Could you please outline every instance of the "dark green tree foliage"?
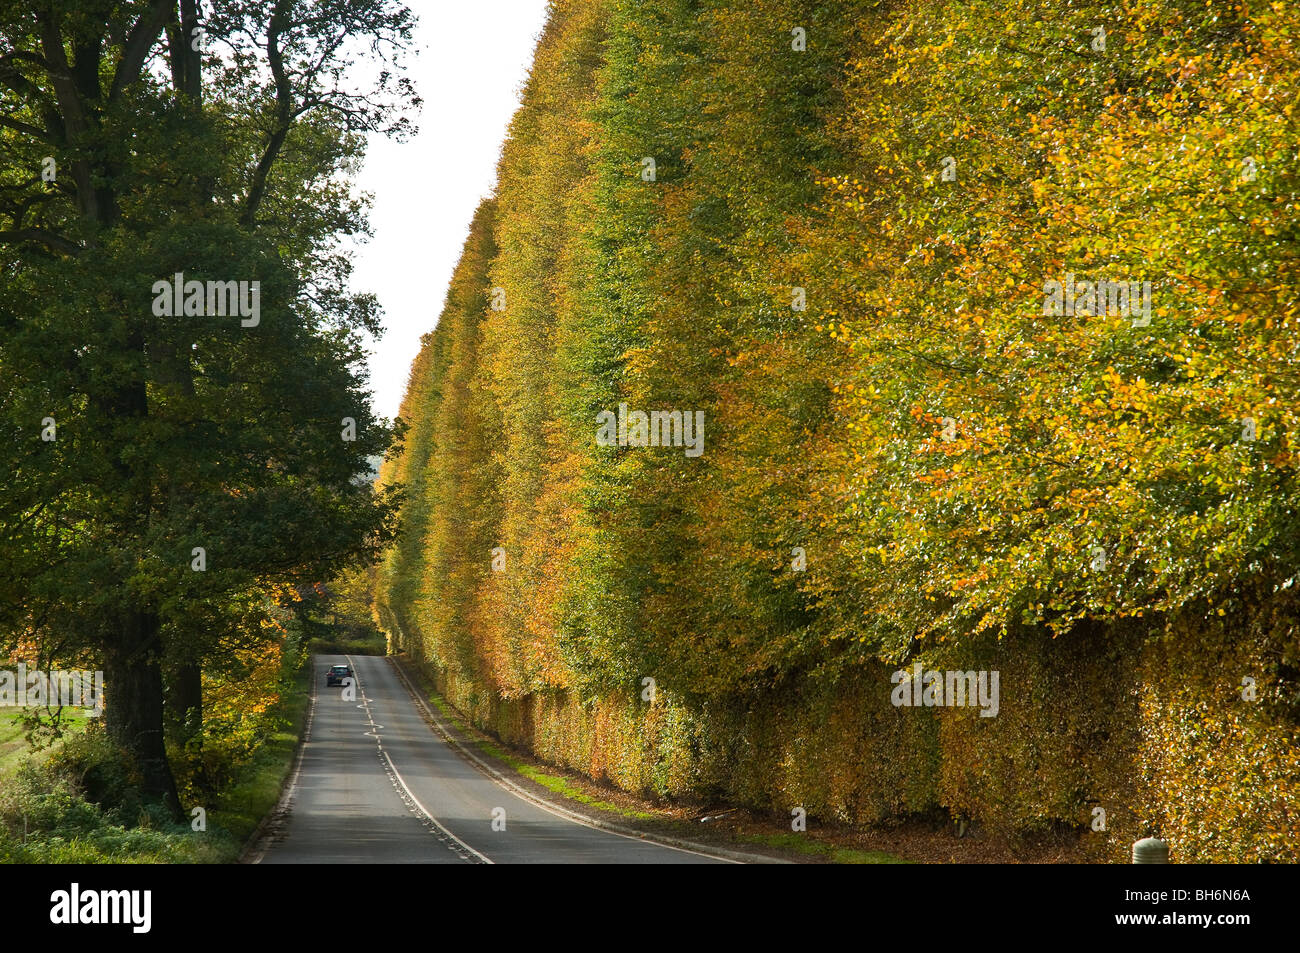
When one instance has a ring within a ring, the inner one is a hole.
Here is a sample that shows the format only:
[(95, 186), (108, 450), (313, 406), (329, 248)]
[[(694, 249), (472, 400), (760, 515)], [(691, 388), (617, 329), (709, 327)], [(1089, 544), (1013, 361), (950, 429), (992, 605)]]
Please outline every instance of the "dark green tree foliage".
[[(163, 741), (164, 672), (171, 672), (169, 703), (183, 722), (199, 707), (199, 671), (257, 618), (255, 594), (274, 582), (306, 583), (327, 576), (383, 543), (393, 506), (358, 478), (390, 442), (390, 428), (368, 410), (360, 330), (377, 328), (375, 301), (346, 290), (350, 265), (335, 239), (364, 230), (363, 207), (349, 198), (346, 179), (368, 130), (402, 131), (393, 121), (412, 91), (387, 73), (372, 89), (352, 89), (341, 79), (351, 60), (339, 50), (342, 39), (372, 37), (380, 51), (398, 50), (410, 35), (410, 12), (389, 2), (230, 4), (204, 22), (191, 2), (0, 4), (0, 352), (5, 377), (4, 448), (14, 480), (3, 496), (0, 571), (5, 642), (54, 644), (105, 668), (108, 728), (139, 760), (147, 793), (176, 801)], [(259, 315), (158, 314), (154, 283), (180, 272), (186, 281), (260, 282)], [(54, 439), (41, 439), (44, 419), (54, 419)]]

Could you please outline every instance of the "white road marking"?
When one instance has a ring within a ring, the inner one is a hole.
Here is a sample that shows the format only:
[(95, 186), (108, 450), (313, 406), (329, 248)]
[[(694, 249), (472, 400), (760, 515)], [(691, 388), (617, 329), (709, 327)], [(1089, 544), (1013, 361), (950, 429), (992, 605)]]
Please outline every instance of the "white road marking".
[[(492, 860), (455, 835), (437, 820), (435, 816), (419, 800), (411, 790), (383, 747), (382, 740), (377, 733), (364, 732), (376, 738), (379, 754), (406, 795), (415, 811), (423, 816), (427, 822), (435, 827), (444, 838), (453, 842), (466, 852), (485, 864), (494, 864)], [(363, 704), (370, 726), (375, 732), (384, 726), (375, 723), (369, 707), (369, 701), (363, 687), (361, 690)], [(356, 683), (360, 688), (360, 679), (351, 656), (345, 656), (354, 673)]]
[[(309, 709), (302, 736), (296, 755), (293, 773), (277, 804), (272, 811), (272, 817), (278, 814), (288, 815), (295, 794), (303, 763), (306, 749), (310, 742), (310, 734), (313, 723), (317, 694), (317, 683), (314, 660), (308, 664), (312, 665), (311, 690), (309, 697)], [(255, 857), (249, 863), (256, 864), (261, 863), (269, 849), (272, 839), (264, 834), (261, 838)]]
[(611, 836), (619, 837), (641, 843), (652, 843), (659, 847), (703, 857), (726, 863), (738, 864), (742, 862), (730, 858), (674, 845), (647, 835), (635, 836), (601, 826), (578, 814), (540, 798), (496, 772), (474, 753), (453, 738), (417, 691), (398, 665), (391, 666), (408, 692), (416, 702), (428, 715), (430, 721), (437, 725), (437, 732), (447, 744), (470, 760), (492, 781), (509, 793), (556, 817)]

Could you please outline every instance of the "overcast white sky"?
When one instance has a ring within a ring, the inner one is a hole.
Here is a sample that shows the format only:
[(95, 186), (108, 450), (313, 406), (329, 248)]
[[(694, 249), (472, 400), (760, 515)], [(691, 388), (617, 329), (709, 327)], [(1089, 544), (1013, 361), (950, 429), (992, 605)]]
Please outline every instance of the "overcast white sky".
[(371, 383), (376, 413), (390, 418), (396, 415), (421, 335), (434, 327), (477, 203), (494, 188), (497, 163), (509, 120), (516, 109), (546, 13), (546, 0), (407, 0), (421, 20), (416, 37), (419, 51), (407, 64), (424, 101), (419, 134), (403, 145), (373, 136), (357, 187), (374, 195), (371, 217), (375, 238), (357, 251), (354, 289), (376, 293), (384, 310), (385, 335), (371, 348)]

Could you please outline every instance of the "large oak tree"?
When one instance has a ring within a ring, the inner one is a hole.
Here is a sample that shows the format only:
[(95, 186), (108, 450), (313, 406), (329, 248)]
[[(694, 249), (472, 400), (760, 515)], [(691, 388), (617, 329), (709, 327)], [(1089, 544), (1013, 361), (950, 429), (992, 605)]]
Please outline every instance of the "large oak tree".
[[(163, 733), (165, 701), (183, 723), (201, 711), (201, 667), (218, 653), (268, 582), (310, 582), (364, 557), (389, 537), (393, 505), (367, 485), (368, 457), (384, 453), (394, 434), (369, 411), (361, 333), (379, 331), (376, 301), (348, 291), (350, 260), (339, 239), (365, 232), (364, 206), (348, 185), (368, 132), (402, 135), (417, 97), (399, 70), (414, 18), (403, 5), (385, 0), (236, 2), (207, 15), (196, 1), (80, 2), (0, 3), (0, 370), (3, 374), (2, 449), (9, 478), (0, 503), (0, 630), (10, 644), (35, 641), (60, 657), (94, 658), (105, 670), (108, 730), (138, 761), (146, 793), (177, 804)], [(186, 280), (260, 283), (260, 315), (251, 317), (155, 313), (153, 285), (180, 272)]]

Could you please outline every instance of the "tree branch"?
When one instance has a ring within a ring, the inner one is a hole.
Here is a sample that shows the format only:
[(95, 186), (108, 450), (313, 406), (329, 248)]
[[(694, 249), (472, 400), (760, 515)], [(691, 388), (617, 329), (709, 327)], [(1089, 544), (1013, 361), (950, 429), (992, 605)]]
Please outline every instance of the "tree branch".
[[(41, 89), (26, 76), (6, 61), (18, 58), (18, 51), (0, 58), (0, 82), (18, 94), (32, 100), (40, 99)], [(33, 54), (31, 58), (40, 63), (43, 69), (48, 70), (48, 66), (42, 58)]]
[[(76, 145), (89, 129), (89, 120), (83, 102), (67, 60), (64, 48), (64, 40), (58, 25), (48, 10), (37, 12), (42, 47), (64, 127), (69, 140)], [(93, 186), (90, 165), (85, 159), (74, 162), (72, 172), (77, 185), (77, 193), (82, 213), (97, 221), (101, 215), (99, 196)]]
[(241, 219), (242, 224), (251, 227), (264, 196), (270, 171), (282, 147), (292, 122), (292, 87), (284, 66), (283, 55), (279, 45), (281, 36), (288, 25), (288, 12), (284, 0), (277, 0), (268, 29), (267, 44), (268, 59), (276, 87), (276, 108), (277, 124), (257, 165)]
[(81, 246), (70, 240), (51, 232), (35, 228), (26, 228), (16, 230), (0, 231), (0, 243), (7, 244), (15, 244), (27, 242), (36, 242), (56, 250), (62, 251), (73, 256), (79, 255), (82, 250)]
[(168, 21), (173, 8), (172, 0), (155, 0), (149, 10), (139, 18), (129, 34), (122, 58), (115, 72), (109, 95), (109, 102), (116, 102), (129, 84), (138, 77), (151, 49)]
[(47, 143), (55, 144), (56, 140), (50, 133), (37, 127), (6, 116), (0, 116), (0, 125), (4, 126)]

